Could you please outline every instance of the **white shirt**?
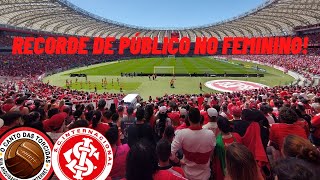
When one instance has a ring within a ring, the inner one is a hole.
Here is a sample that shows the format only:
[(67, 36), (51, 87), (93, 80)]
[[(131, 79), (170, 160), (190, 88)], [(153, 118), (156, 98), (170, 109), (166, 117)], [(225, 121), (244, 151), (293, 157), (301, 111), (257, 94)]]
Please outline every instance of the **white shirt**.
[(215, 145), (215, 137), (212, 131), (207, 129), (194, 130), (188, 129), (183, 129), (179, 131), (176, 135), (172, 143), (171, 148), (171, 152), (174, 156), (178, 150), (182, 149), (184, 154), (183, 161), (187, 164), (182, 166), (185, 173), (187, 179), (196, 180), (205, 180), (209, 179), (211, 171), (210, 168), (210, 161)]
[[(203, 129), (208, 129), (212, 131), (213, 131), (214, 135), (216, 134), (216, 131), (218, 128), (217, 122), (209, 122), (205, 125), (203, 125)], [(215, 140), (217, 139), (214, 139), (214, 142), (217, 142)]]

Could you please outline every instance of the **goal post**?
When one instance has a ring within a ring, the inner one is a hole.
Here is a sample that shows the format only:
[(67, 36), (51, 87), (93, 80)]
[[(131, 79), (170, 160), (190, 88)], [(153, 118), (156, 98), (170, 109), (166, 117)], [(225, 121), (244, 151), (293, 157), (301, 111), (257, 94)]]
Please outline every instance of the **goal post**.
[(173, 74), (174, 76), (175, 72), (175, 67), (173, 66), (154, 66), (154, 74)]

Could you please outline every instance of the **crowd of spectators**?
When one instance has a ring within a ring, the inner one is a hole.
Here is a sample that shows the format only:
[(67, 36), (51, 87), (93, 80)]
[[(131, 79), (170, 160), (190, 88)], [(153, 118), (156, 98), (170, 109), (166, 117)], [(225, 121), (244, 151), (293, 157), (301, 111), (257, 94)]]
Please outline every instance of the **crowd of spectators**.
[(46, 73), (65, 70), (77, 67), (80, 67), (97, 63), (108, 61), (116, 60), (119, 58), (116, 56), (108, 56), (108, 57), (101, 55), (102, 56), (86, 55), (22, 55), (0, 54), (0, 76), (8, 76), (33, 77), (38, 76), (44, 73)]
[(11, 47), (13, 43), (13, 37), (9, 35), (0, 35), (0, 47)]
[(320, 56), (312, 54), (313, 55), (235, 55), (221, 56), (230, 59), (236, 58), (237, 59), (241, 59), (245, 60), (256, 61), (267, 64), (271, 66), (278, 66), (284, 68), (285, 70), (289, 70), (294, 71), (302, 75), (306, 78), (311, 80), (312, 77), (316, 75), (320, 75)]
[[(101, 94), (70, 90), (49, 85), (35, 79), (30, 78), (21, 80), (3, 81), (0, 86), (1, 107), (0, 134), (13, 127), (24, 126), (36, 128), (47, 133), (55, 142), (66, 130), (78, 127), (85, 127), (92, 128), (105, 135), (111, 144), (115, 154), (113, 167), (109, 179), (189, 179), (193, 180), (214, 179), (248, 180), (267, 179), (315, 179), (319, 176), (320, 160), (320, 153), (317, 148), (320, 144), (320, 87), (285, 86), (248, 91), (229, 93), (223, 93), (179, 95), (165, 95), (161, 97), (151, 97), (147, 100), (133, 105), (125, 105), (122, 100), (125, 94)], [(107, 100), (112, 100), (111, 105), (107, 107)], [(88, 100), (90, 103), (80, 103)]]
[(15, 77), (35, 77), (41, 75), (45, 73), (49, 74), (51, 73), (55, 73), (79, 67), (87, 66), (100, 63), (132, 58), (138, 58), (138, 56), (134, 57), (128, 52), (125, 52), (125, 54), (121, 56), (117, 54), (111, 55), (94, 55), (90, 54), (86, 55), (16, 55), (1, 53), (0, 56), (0, 76)]
[(320, 44), (320, 32), (314, 32), (312, 33), (308, 33), (301, 36), (304, 37), (308, 37), (309, 39), (309, 45), (314, 46), (319, 46)]

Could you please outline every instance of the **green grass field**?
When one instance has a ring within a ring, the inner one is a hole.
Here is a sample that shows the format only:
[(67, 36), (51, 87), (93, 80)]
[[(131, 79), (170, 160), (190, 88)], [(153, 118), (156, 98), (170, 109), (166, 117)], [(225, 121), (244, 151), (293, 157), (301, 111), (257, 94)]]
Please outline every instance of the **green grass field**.
[[(92, 75), (97, 76), (105, 75), (120, 76), (121, 72), (128, 73), (134, 73), (132, 72), (141, 73), (154, 73), (154, 66), (174, 66), (175, 74), (190, 74), (196, 73), (201, 74), (205, 73), (220, 74), (224, 74), (225, 72), (231, 74), (239, 74), (256, 73), (256, 71), (250, 68), (246, 68), (242, 66), (237, 66), (232, 64), (214, 60), (207, 57), (199, 57), (195, 58), (189, 57), (191, 58), (150, 58), (133, 60), (129, 60), (123, 61), (109, 65), (101, 66), (74, 72), (75, 73), (84, 73), (88, 75)], [(158, 69), (157, 72), (162, 73), (173, 73), (172, 69)]]
[[(222, 79), (229, 79), (250, 81), (272, 86), (289, 84), (295, 80), (292, 77), (282, 72), (271, 67), (259, 65), (259, 67), (265, 69), (264, 77), (259, 78), (257, 77), (243, 77), (235, 78), (229, 77), (225, 78), (211, 77), (176, 77), (175, 88), (170, 88), (169, 83), (172, 77), (158, 77), (156, 81), (151, 80), (147, 77), (120, 77), (120, 72), (136, 72), (153, 73), (154, 66), (175, 66), (175, 73), (205, 73), (203, 72), (212, 73), (241, 73), (245, 74), (250, 73), (254, 73), (258, 72), (248, 67), (256, 66), (256, 64), (245, 62), (235, 61), (233, 60), (229, 62), (232, 62), (245, 65), (243, 66), (235, 65), (228, 63), (222, 62), (206, 57), (195, 57), (191, 58), (178, 58), (174, 59), (162, 58), (154, 58), (130, 60), (118, 62), (104, 63), (73, 69), (46, 77), (43, 81), (57, 86), (66, 87), (65, 80), (72, 80), (74, 84), (70, 87), (73, 89), (88, 91), (94, 91), (95, 84), (99, 93), (105, 92), (116, 93), (120, 92), (120, 87), (117, 83), (117, 78), (119, 78), (120, 84), (123, 87), (124, 93), (139, 93), (143, 98), (162, 96), (165, 94), (186, 94), (213, 92), (214, 91), (204, 86), (202, 91), (199, 90), (199, 83), (205, 84), (204, 83), (211, 80)], [(85, 82), (85, 78), (78, 78), (78, 84), (75, 83), (76, 79), (69, 77), (69, 73), (84, 73), (88, 75), (88, 79), (91, 83), (90, 87)], [(106, 78), (108, 83), (107, 88), (103, 87), (101, 81)], [(82, 89), (80, 86), (80, 82), (82, 82)], [(114, 85), (111, 84), (112, 80), (114, 81)]]

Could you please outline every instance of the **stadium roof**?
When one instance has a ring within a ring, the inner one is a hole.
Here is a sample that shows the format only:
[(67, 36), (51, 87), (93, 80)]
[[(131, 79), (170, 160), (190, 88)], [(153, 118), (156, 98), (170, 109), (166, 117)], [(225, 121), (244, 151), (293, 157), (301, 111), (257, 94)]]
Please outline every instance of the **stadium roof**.
[(209, 37), (214, 36), (220, 39), (226, 36), (245, 36), (249, 37), (258, 36), (269, 36), (288, 35), (293, 34), (293, 28), (297, 26), (305, 26), (320, 23), (320, 0), (270, 0), (255, 9), (236, 17), (217, 23), (202, 26), (176, 29), (164, 28), (161, 29), (140, 27), (125, 24), (102, 18), (77, 7), (65, 0), (0, 0), (0, 24), (6, 27), (23, 29), (61, 34), (97, 37), (115, 36), (117, 38), (124, 36), (130, 37), (135, 35), (136, 32), (141, 32), (140, 36), (147, 36), (154, 37), (158, 36), (160, 40), (164, 36), (168, 36), (173, 32), (179, 32), (181, 36), (186, 36), (190, 38), (194, 41), (196, 36), (204, 36)]

